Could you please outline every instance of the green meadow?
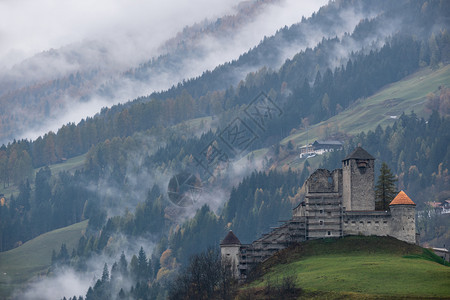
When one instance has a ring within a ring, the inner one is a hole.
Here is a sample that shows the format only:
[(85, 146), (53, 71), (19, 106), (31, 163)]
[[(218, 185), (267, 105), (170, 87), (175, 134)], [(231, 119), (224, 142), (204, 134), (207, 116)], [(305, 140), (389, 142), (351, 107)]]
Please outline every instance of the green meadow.
[(242, 290), (254, 290), (255, 294), (269, 285), (275, 287), (280, 285), (287, 276), (294, 280), (296, 288), (304, 290), (300, 297), (307, 298), (314, 298), (319, 296), (332, 299), (342, 299), (346, 297), (367, 298), (446, 298), (450, 298), (450, 266), (443, 265), (443, 261), (428, 250), (387, 237), (345, 237), (347, 238), (310, 241), (299, 246), (283, 251), (263, 264), (259, 271), (262, 275), (248, 285), (244, 286)]
[(71, 252), (86, 229), (88, 221), (87, 220), (73, 225), (48, 232), (37, 237), (29, 241), (18, 247), (8, 251), (0, 253), (0, 299), (5, 299), (15, 288), (19, 288), (31, 279), (46, 275), (48, 269), (51, 264), (51, 257), (53, 249), (58, 252), (62, 243), (65, 243), (69, 252)]

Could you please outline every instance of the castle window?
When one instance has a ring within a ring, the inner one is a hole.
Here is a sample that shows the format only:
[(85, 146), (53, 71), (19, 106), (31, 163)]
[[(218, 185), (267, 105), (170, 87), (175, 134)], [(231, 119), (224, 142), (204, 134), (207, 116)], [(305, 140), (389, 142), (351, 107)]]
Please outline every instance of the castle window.
[(360, 220), (360, 224), (363, 224), (365, 222), (361, 221)]
[(371, 224), (371, 221), (367, 221), (367, 224)]
[(319, 213), (322, 214), (324, 213), (324, 210), (322, 209), (320, 209)]
[(323, 220), (321, 220), (319, 221), (320, 225), (323, 225), (324, 224)]
[(331, 232), (329, 231), (328, 230), (327, 235), (331, 235)]
[(357, 160), (357, 164), (358, 168), (366, 168), (368, 165), (368, 161), (366, 160)]

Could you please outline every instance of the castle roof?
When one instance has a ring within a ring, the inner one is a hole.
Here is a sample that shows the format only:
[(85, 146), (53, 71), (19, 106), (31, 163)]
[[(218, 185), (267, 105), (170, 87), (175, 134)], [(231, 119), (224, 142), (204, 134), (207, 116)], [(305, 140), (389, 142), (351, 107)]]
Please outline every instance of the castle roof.
[(223, 240), (220, 244), (221, 245), (240, 245), (241, 243), (234, 233), (230, 230), (226, 237)]
[(374, 160), (376, 159), (365, 150), (361, 147), (357, 147), (353, 152), (343, 159), (343, 161), (351, 159), (359, 159), (370, 160)]
[(400, 191), (397, 196), (393, 199), (389, 205), (416, 205), (406, 194), (404, 191)]

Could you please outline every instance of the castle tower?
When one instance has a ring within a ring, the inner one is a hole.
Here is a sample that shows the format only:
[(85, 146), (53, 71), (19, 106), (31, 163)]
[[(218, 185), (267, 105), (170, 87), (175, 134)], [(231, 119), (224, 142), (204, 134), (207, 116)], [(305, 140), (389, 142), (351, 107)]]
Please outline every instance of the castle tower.
[(371, 211), (375, 210), (374, 179), (374, 162), (375, 158), (362, 148), (358, 146), (353, 152), (343, 159), (343, 192), (342, 190), (343, 206), (346, 211)]
[(391, 214), (390, 231), (389, 235), (403, 241), (410, 243), (416, 243), (415, 215), (415, 203), (407, 196), (405, 192), (400, 191), (398, 195), (393, 199), (389, 206)]
[(234, 233), (230, 230), (227, 235), (220, 244), (221, 251), (222, 263), (226, 263), (229, 264), (235, 277), (238, 278), (240, 274), (239, 273), (239, 258), (241, 243)]

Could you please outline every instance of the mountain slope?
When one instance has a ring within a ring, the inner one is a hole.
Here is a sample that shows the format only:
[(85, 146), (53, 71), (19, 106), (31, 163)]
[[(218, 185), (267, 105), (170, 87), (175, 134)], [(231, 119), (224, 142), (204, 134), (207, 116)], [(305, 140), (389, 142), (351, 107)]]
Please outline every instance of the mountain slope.
[(425, 117), (429, 112), (425, 112), (425, 107), (428, 93), (438, 93), (440, 88), (447, 85), (450, 81), (450, 64), (437, 70), (432, 70), (428, 68), (423, 69), (399, 81), (386, 86), (376, 93), (368, 98), (360, 99), (354, 103), (347, 109), (334, 116), (329, 119), (309, 127), (307, 132), (304, 128), (301, 132), (294, 133), (282, 140), (281, 144), (286, 144), (291, 141), (300, 146), (305, 145), (307, 141), (312, 142), (316, 139), (324, 139), (329, 135), (338, 134), (339, 132), (351, 135), (359, 133), (363, 131), (374, 130), (379, 125), (383, 126), (392, 125), (399, 116), (403, 113), (409, 113), (413, 110), (419, 117)]
[[(183, 36), (169, 42), (169, 51), (138, 66), (113, 72), (103, 68), (69, 73), (55, 80), (35, 82), (27, 86), (18, 88), (0, 97), (0, 102), (10, 114), (3, 116), (2, 132), (5, 134), (0, 139), (5, 141), (18, 136), (14, 133), (25, 121), (35, 126), (56, 121), (62, 123), (60, 114), (65, 114), (67, 101), (84, 107), (81, 111), (71, 111), (72, 115), (76, 113), (85, 116), (87, 108), (94, 107), (98, 110), (103, 106), (168, 88), (183, 80), (187, 80), (181, 87), (197, 98), (211, 91), (220, 90), (236, 84), (249, 73), (264, 67), (278, 69), (286, 59), (291, 59), (296, 53), (309, 47), (313, 47), (324, 38), (341, 37), (352, 32), (362, 19), (371, 19), (392, 9), (396, 11), (405, 3), (393, 4), (388, 1), (368, 2), (360, 1), (355, 3), (350, 1), (332, 2), (320, 10), (310, 18), (292, 26), (282, 28), (272, 36), (265, 38), (256, 46), (246, 53), (237, 53), (233, 42), (239, 42), (239, 30), (253, 22), (255, 17), (268, 8), (273, 1), (256, 1), (251, 10), (242, 8), (233, 18), (228, 16), (213, 22), (192, 26), (183, 32)], [(349, 39), (332, 51), (327, 51), (327, 55), (333, 55), (325, 61), (313, 60), (308, 68), (304, 68), (303, 75), (311, 80), (317, 70), (316, 65), (322, 71), (329, 67), (337, 66), (350, 55), (351, 51), (357, 51), (364, 47), (368, 49), (375, 48), (401, 24), (400, 14), (395, 15), (386, 15), (377, 22), (376, 30), (367, 35), (361, 34), (356, 38)], [(53, 49), (42, 56), (59, 58), (72, 55), (70, 47), (61, 53)], [(188, 79), (198, 75), (205, 71), (202, 81), (208, 82), (200, 90)], [(181, 90), (170, 90), (160, 95), (156, 92), (153, 97), (162, 98), (172, 97)], [(103, 46), (91, 41), (93, 52), (108, 51), (108, 45)], [(23, 113), (30, 104), (33, 108), (34, 118), (28, 122), (29, 115)], [(222, 59), (218, 59), (226, 47), (235, 54)], [(215, 65), (230, 61), (211, 71)], [(36, 136), (36, 132), (29, 132), (28, 136)], [(16, 109), (16, 102), (20, 105), (20, 110)], [(212, 60), (215, 64), (204, 65)], [(115, 65), (109, 61), (105, 65)], [(296, 78), (301, 82), (304, 77)], [(302, 18), (299, 12), (298, 21)]]

